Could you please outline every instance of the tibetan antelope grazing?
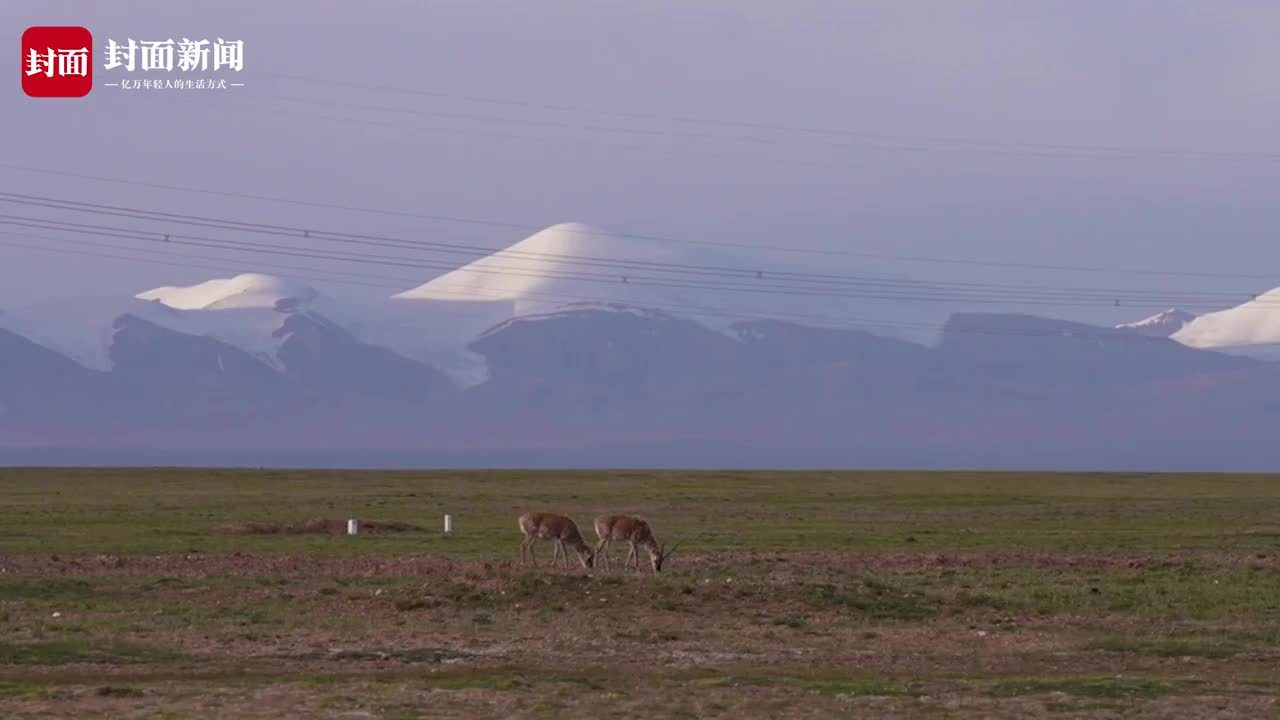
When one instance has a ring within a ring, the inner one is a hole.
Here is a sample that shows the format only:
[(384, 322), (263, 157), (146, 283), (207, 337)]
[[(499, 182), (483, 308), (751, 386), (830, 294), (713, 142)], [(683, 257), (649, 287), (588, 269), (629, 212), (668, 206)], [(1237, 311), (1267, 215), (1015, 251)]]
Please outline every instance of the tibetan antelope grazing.
[(525, 564), (526, 551), (535, 568), (537, 563), (534, 553), (533, 544), (539, 539), (552, 541), (555, 547), (552, 562), (553, 568), (558, 557), (564, 557), (564, 566), (568, 567), (567, 546), (575, 549), (584, 568), (591, 569), (594, 563), (594, 552), (584, 541), (575, 523), (568, 517), (551, 513), (529, 512), (518, 517), (518, 524), (524, 538), (521, 544), (521, 565)]
[(605, 515), (594, 519), (594, 525), (599, 541), (595, 549), (596, 555), (602, 558), (604, 569), (609, 570), (608, 546), (614, 541), (625, 541), (629, 543), (630, 550), (624, 564), (624, 571), (634, 559), (637, 570), (639, 569), (639, 548), (646, 550), (654, 573), (660, 572), (665, 561), (672, 555), (679, 544), (674, 545), (671, 551), (665, 551), (665, 545), (659, 544), (646, 521), (635, 516)]

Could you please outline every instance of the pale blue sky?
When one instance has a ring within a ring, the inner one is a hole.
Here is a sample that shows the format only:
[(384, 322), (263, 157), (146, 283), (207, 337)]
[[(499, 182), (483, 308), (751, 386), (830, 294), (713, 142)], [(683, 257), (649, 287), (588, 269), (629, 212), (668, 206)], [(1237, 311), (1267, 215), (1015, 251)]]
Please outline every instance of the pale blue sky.
[[(6, 3), (0, 12), (14, 45), (28, 24), (88, 25), (100, 45), (108, 37), (226, 37), (246, 40), (245, 87), (234, 93), (137, 97), (99, 86), (83, 101), (33, 100), (14, 81), (5, 96), (2, 163), (363, 206), (540, 224), (579, 220), (616, 230), (728, 241), (1013, 261), (1229, 272), (1276, 272), (1276, 282), (1083, 275), (846, 260), (838, 266), (851, 272), (867, 266), (933, 279), (1254, 291), (1280, 284), (1279, 142), (1274, 135), (1280, 108), (1280, 6), (1272, 2), (861, 2), (545, 1), (453, 2)], [(0, 168), (0, 184), (9, 191), (261, 221), (499, 245), (520, 239), (519, 231), (332, 212), (45, 176)], [(78, 291), (114, 293), (199, 281), (219, 273), (0, 247), (0, 308)], [(886, 142), (561, 112), (284, 79), (276, 73), (584, 108), (1036, 146), (979, 151), (947, 143), (885, 149)], [(1132, 152), (1070, 157), (1043, 151), (1045, 145), (1116, 147)], [(1142, 313), (1040, 309), (1036, 312), (1111, 321)], [(612, 133), (587, 126), (701, 134), (698, 138)], [(342, 122), (314, 114), (370, 119), (390, 126)], [(1161, 156), (1159, 150), (1208, 151), (1204, 157)], [(411, 112), (481, 115), (485, 120), (416, 115)], [(402, 270), (408, 288), (428, 275)], [(768, 136), (769, 143), (731, 141), (741, 135)], [(352, 105), (394, 106), (402, 112), (362, 110)]]

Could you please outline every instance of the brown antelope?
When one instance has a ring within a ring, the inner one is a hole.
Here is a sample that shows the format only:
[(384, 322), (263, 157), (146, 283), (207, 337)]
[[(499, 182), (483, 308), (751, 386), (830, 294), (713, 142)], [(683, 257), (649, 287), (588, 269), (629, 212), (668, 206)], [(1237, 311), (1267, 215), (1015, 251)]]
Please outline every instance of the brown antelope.
[(634, 560), (637, 571), (639, 567), (638, 547), (647, 550), (654, 574), (660, 572), (665, 561), (673, 554), (679, 543), (674, 546), (671, 551), (666, 551), (665, 546), (658, 543), (646, 521), (638, 517), (618, 515), (606, 515), (598, 517), (594, 520), (594, 528), (600, 540), (595, 549), (596, 555), (602, 558), (604, 569), (609, 570), (608, 546), (615, 540), (629, 542), (630, 550), (624, 564), (624, 571)]
[(592, 568), (594, 561), (594, 552), (584, 541), (575, 523), (568, 517), (551, 513), (529, 512), (518, 517), (518, 524), (524, 538), (521, 544), (521, 565), (525, 563), (526, 552), (536, 568), (537, 563), (532, 544), (539, 539), (552, 541), (555, 547), (552, 562), (554, 568), (557, 557), (564, 557), (564, 566), (568, 568), (567, 550), (566, 545), (575, 549), (585, 569)]

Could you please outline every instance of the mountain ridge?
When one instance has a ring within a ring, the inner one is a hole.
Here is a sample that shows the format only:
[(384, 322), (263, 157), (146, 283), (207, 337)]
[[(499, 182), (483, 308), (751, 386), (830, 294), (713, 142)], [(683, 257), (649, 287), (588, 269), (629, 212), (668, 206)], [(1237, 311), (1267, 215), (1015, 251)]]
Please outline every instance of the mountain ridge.
[[(1176, 309), (1136, 322), (1106, 327), (1019, 313), (959, 309), (932, 326), (903, 315), (841, 322), (861, 300), (808, 298), (772, 313), (712, 308), (706, 288), (666, 288), (619, 282), (592, 299), (571, 291), (567, 257), (603, 252), (596, 260), (691, 258), (673, 245), (637, 251), (635, 241), (584, 226), (561, 225), (409, 290), (367, 303), (338, 303), (306, 282), (258, 273), (150, 289), (128, 298), (72, 299), (0, 312), (0, 448), (71, 447), (130, 450), (159, 457), (174, 451), (454, 456), (458, 453), (560, 453), (560, 457), (635, 458), (639, 448), (667, 448), (672, 457), (713, 457), (698, 448), (750, 449), (754, 457), (796, 457), (808, 447), (825, 458), (964, 457), (1062, 463), (1073, 454), (1135, 462), (1191, 464), (1184, 448), (1197, 446), (1225, 461), (1257, 467), (1273, 456), (1264, 430), (1280, 419), (1280, 368), (1213, 342), (1241, 335), (1209, 333), (1203, 348), (1184, 341), (1189, 331), (1242, 316), (1269, 333), (1271, 320), (1227, 311), (1191, 319)], [(534, 277), (488, 272), (517, 258)], [(822, 316), (801, 312), (807, 303), (831, 303)], [(778, 299), (762, 293), (753, 301), (770, 307)], [(934, 329), (892, 336), (895, 327)], [(447, 287), (466, 276), (466, 293)]]

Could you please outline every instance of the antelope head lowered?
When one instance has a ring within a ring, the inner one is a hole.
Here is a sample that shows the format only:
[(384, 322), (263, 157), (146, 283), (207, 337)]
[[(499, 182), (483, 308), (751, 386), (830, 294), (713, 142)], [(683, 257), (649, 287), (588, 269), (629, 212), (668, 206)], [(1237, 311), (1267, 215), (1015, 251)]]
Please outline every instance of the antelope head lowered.
[(631, 549), (624, 563), (624, 569), (634, 561), (637, 571), (639, 567), (638, 549), (643, 549), (647, 552), (653, 572), (660, 572), (664, 563), (673, 554), (679, 543), (667, 551), (664, 544), (659, 544), (647, 522), (639, 517), (620, 515), (606, 515), (595, 518), (594, 527), (599, 540), (594, 552), (602, 559), (603, 566), (607, 571), (609, 566), (608, 546), (614, 541), (627, 541)]
[(594, 552), (584, 541), (575, 523), (568, 517), (552, 513), (536, 512), (522, 514), (518, 519), (518, 524), (524, 538), (521, 544), (521, 565), (525, 563), (526, 553), (536, 568), (537, 562), (534, 553), (533, 544), (538, 540), (547, 540), (552, 542), (555, 548), (552, 561), (553, 568), (558, 557), (563, 557), (564, 566), (568, 568), (567, 548), (571, 547), (575, 550), (584, 568), (591, 569), (594, 563)]

